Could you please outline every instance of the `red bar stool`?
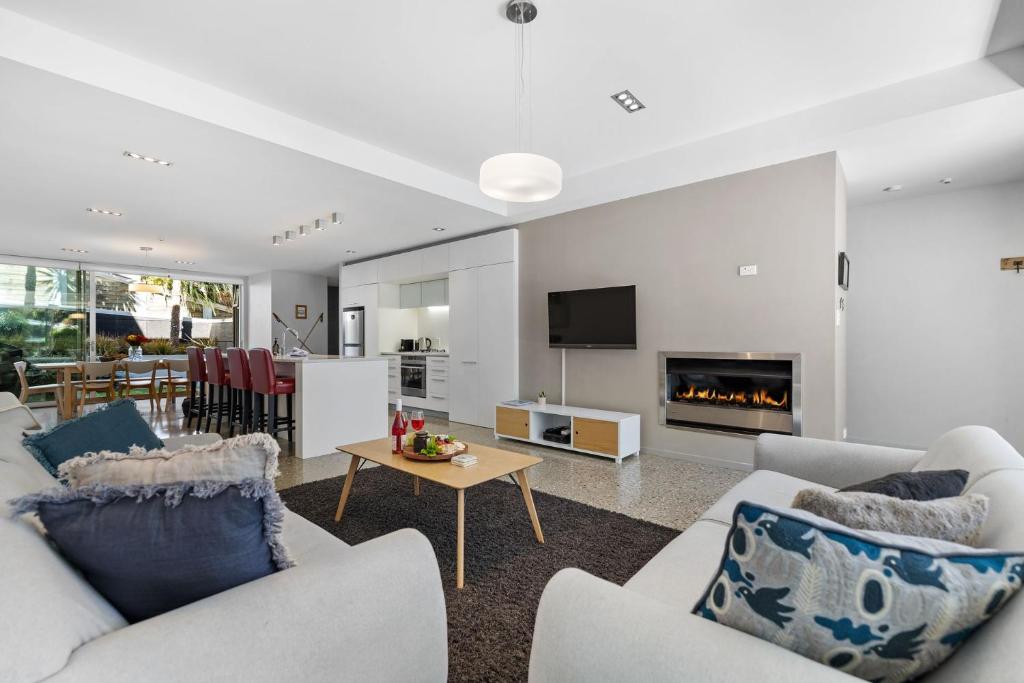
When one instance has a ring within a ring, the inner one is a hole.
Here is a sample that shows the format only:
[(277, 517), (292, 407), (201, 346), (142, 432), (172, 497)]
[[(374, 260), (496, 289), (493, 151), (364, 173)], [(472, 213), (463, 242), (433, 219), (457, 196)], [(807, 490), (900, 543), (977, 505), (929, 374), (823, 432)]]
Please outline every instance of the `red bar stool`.
[[(293, 441), (294, 420), (293, 415), (293, 397), (295, 390), (295, 379), (292, 377), (276, 376), (271, 352), (263, 347), (249, 350), (252, 389), (256, 406), (257, 424), (263, 424), (263, 398), (270, 397), (264, 431), (272, 435), (286, 429), (289, 443)], [(280, 419), (277, 415), (277, 397), (281, 395), (286, 395), (286, 417)]]
[(235, 347), (227, 348), (228, 360), (228, 370), (230, 379), (231, 395), (229, 423), (229, 436), (233, 436), (236, 425), (242, 435), (252, 431), (252, 406), (253, 402), (252, 381), (248, 355), (245, 349)]
[(193, 417), (197, 418), (197, 429), (201, 428), (201, 424), (206, 410), (205, 396), (207, 377), (205, 360), (201, 349), (190, 345), (186, 350), (188, 360), (189, 394), (189, 409), (187, 413), (186, 426), (191, 430), (192, 421)]
[(207, 373), (207, 381), (209, 386), (206, 431), (209, 432), (213, 416), (216, 414), (217, 420), (217, 432), (221, 432), (223, 417), (230, 414), (230, 377), (225, 367), (223, 355), (218, 347), (206, 347), (204, 351)]

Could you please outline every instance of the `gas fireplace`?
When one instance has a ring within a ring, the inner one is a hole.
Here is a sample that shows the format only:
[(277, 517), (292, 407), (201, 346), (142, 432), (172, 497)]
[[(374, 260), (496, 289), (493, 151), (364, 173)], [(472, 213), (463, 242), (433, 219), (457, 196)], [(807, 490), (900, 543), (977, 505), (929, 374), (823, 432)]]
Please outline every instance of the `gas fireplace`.
[(660, 352), (659, 357), (660, 387), (659, 407), (661, 424), (673, 427), (719, 431), (753, 435), (765, 432), (800, 435), (800, 355), (775, 353), (712, 353)]

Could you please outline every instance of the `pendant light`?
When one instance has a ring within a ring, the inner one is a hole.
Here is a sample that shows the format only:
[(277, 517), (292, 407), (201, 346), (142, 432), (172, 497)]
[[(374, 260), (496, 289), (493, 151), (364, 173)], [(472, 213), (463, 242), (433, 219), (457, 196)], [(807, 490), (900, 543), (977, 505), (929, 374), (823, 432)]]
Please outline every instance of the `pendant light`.
[(490, 197), (511, 202), (536, 202), (551, 199), (560, 193), (562, 185), (562, 170), (558, 163), (544, 156), (523, 151), (531, 142), (531, 106), (528, 78), (530, 70), (526, 26), (537, 17), (537, 7), (527, 0), (510, 0), (506, 7), (506, 18), (516, 25), (515, 44), (515, 110), (514, 114), (517, 151), (494, 156), (484, 161), (480, 167), (479, 185), (482, 192)]
[[(161, 293), (164, 289), (158, 285), (142, 281), (129, 283), (128, 289), (130, 292), (139, 293)], [(144, 246), (139, 248), (144, 254), (147, 265), (148, 263), (148, 257), (153, 248)]]

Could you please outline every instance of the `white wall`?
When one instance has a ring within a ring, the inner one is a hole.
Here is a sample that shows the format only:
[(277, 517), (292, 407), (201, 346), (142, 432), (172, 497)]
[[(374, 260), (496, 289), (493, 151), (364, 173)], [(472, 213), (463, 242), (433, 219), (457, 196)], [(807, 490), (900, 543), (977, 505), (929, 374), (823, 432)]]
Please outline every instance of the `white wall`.
[(1024, 276), (998, 269), (1000, 257), (1024, 256), (1024, 182), (963, 190), (852, 208), (849, 215), (852, 302), (849, 311), (849, 439), (922, 448), (948, 429), (965, 424), (990, 425), (1024, 452), (1024, 414), (1021, 397), (1024, 392)]
[[(844, 372), (835, 318), (837, 253), (843, 229), (838, 220), (845, 214), (843, 180), (835, 154), (826, 154), (533, 221), (520, 226), (520, 387), (523, 398), (545, 389), (552, 401), (559, 402), (560, 352), (547, 347), (547, 291), (637, 284), (638, 350), (569, 350), (567, 367), (568, 403), (575, 405), (640, 413), (642, 417), (642, 446), (649, 451), (738, 466), (750, 466), (754, 440), (659, 426), (657, 351), (798, 352), (803, 354), (804, 435), (831, 438), (842, 436), (841, 404), (835, 396)], [(759, 276), (739, 278), (736, 269), (743, 264), (758, 264)]]
[[(286, 271), (272, 271), (253, 275), (248, 278), (247, 309), (247, 345), (251, 348), (255, 347), (272, 348), (274, 338), (282, 339), (282, 327), (273, 321), (272, 313), (277, 313), (286, 324), (300, 333), (300, 338), (305, 336), (320, 313), (325, 313), (325, 320), (319, 324), (306, 343), (314, 353), (327, 354), (327, 333), (326, 320), (328, 279), (322, 276)], [(308, 319), (299, 320), (294, 317), (296, 304), (306, 304)], [(296, 344), (290, 334), (286, 343), (289, 349)]]
[(439, 307), (424, 307), (417, 309), (417, 337), (428, 337), (435, 341), (435, 348), (447, 349), (449, 345), (449, 310), (447, 306)]

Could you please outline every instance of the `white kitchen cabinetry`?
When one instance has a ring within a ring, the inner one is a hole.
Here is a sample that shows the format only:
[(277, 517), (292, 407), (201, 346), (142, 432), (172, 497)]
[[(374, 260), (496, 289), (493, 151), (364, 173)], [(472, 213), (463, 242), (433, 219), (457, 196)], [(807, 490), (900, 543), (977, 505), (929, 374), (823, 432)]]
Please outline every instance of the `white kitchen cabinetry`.
[(443, 244), (421, 249), (416, 252), (420, 255), (421, 261), (420, 271), (422, 275), (427, 276), (433, 274), (443, 274), (449, 272), (449, 244)]
[(420, 301), (420, 306), (441, 306), (448, 305), (448, 280), (446, 278), (419, 283), (421, 288)]
[(421, 283), (411, 283), (409, 284), (403, 284), (399, 286), (400, 300), (400, 308), (404, 309), (413, 308), (418, 308), (425, 304), (421, 304)]
[(400, 388), (400, 366), (401, 356), (388, 356), (388, 399), (389, 403), (393, 404), (401, 397)]
[(427, 398), (426, 408), (443, 412), (449, 412), (449, 405), (448, 401), (450, 377), (449, 369), (450, 365), (448, 358), (440, 358), (427, 356), (427, 378), (426, 382)]
[(380, 259), (380, 281), (387, 282), (418, 278), (423, 274), (421, 249), (390, 256)]
[(488, 427), (494, 427), (494, 404), (518, 397), (518, 332), (517, 265), (513, 262), (459, 269), (450, 273), (450, 366), (449, 419)]
[(364, 262), (352, 264), (344, 264), (341, 269), (340, 282), (342, 288), (347, 288), (364, 285), (380, 283), (379, 264), (379, 260), (373, 260)]
[(449, 270), (456, 270), (513, 261), (517, 259), (517, 231), (513, 229), (483, 235), (451, 243), (449, 251)]

